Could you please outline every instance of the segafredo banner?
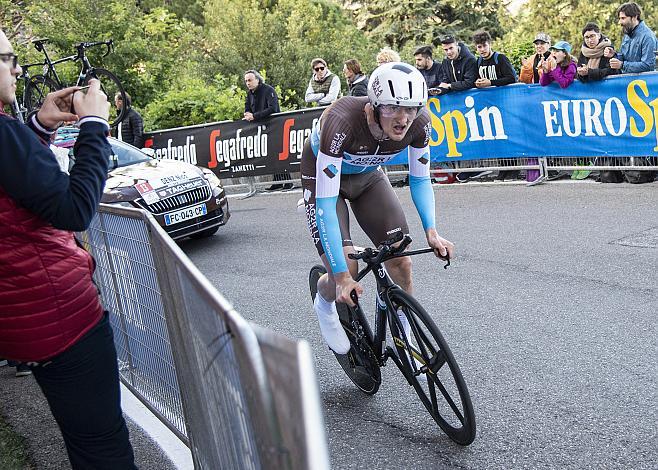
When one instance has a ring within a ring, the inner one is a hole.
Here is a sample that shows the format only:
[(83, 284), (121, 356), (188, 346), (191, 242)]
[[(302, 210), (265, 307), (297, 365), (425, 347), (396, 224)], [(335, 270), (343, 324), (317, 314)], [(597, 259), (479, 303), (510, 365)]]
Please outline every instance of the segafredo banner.
[(519, 84), (450, 94), (431, 98), (428, 103), (433, 128), (430, 143), (432, 161), (471, 160), (475, 159), (538, 156), (637, 156), (658, 155), (658, 73), (612, 76), (600, 82), (582, 83), (577, 80), (564, 90), (555, 83), (548, 86)]
[(325, 108), (313, 108), (300, 111), (276, 114), (261, 122), (229, 121), (160, 131), (148, 134), (145, 146), (155, 150), (155, 155), (160, 158), (179, 160), (211, 169), (221, 178), (229, 178), (299, 171), (303, 146), (313, 126)]
[[(556, 83), (547, 86), (519, 84), (487, 89), (476, 89), (430, 98), (428, 104), (432, 125), (430, 144), (432, 161), (438, 162), (495, 158), (598, 156), (658, 156), (658, 73), (613, 76), (602, 81), (582, 84), (578, 80), (563, 90)], [(312, 108), (293, 112), (275, 114), (263, 122), (232, 121), (160, 131), (149, 135), (146, 146), (154, 148), (158, 157), (182, 160), (212, 169), (219, 176), (224, 178), (298, 171), (304, 142), (312, 127), (325, 108)], [(388, 164), (407, 163), (406, 151), (402, 153)]]

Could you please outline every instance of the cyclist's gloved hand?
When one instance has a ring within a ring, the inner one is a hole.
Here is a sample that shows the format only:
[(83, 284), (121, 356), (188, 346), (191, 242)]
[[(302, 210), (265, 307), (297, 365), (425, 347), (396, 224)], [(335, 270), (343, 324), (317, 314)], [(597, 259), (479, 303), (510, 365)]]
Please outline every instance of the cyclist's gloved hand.
[(452, 259), (454, 256), (454, 251), (455, 247), (453, 243), (448, 240), (443, 238), (439, 236), (435, 229), (431, 228), (426, 231), (426, 235), (427, 241), (429, 246), (434, 249), (435, 255), (443, 259)]
[(70, 111), (73, 94), (78, 87), (70, 87), (64, 89), (49, 93), (46, 97), (40, 109), (37, 114), (37, 118), (40, 124), (49, 129), (55, 129), (59, 127), (63, 121), (77, 121), (78, 117)]
[(85, 94), (81, 91), (73, 95), (73, 106), (78, 117), (81, 119), (88, 116), (93, 116), (108, 120), (110, 107), (107, 97), (100, 87), (100, 81), (96, 79), (91, 79), (89, 82), (89, 87)]
[(356, 290), (357, 296), (361, 296), (363, 293), (363, 287), (350, 276), (349, 272), (344, 272), (333, 276), (336, 283), (336, 301), (339, 302), (344, 303), (350, 306), (354, 306), (355, 305), (351, 297), (351, 292)]

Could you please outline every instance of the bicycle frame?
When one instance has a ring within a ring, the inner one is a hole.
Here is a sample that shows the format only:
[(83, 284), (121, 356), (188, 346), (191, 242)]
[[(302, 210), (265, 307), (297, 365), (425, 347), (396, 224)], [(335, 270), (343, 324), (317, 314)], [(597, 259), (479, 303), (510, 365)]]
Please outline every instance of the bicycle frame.
[[(388, 357), (392, 357), (395, 362), (399, 361), (396, 355), (388, 353), (386, 349), (386, 328), (389, 320), (389, 316), (397, 314), (390, 298), (389, 293), (391, 289), (399, 287), (392, 279), (384, 266), (384, 262), (396, 258), (434, 252), (433, 248), (405, 251), (384, 256), (382, 260), (374, 262), (366, 261), (367, 266), (359, 271), (355, 279), (359, 283), (371, 270), (375, 276), (377, 285), (376, 294), (375, 332), (373, 333), (358, 300), (354, 294), (355, 307), (348, 309), (356, 315), (359, 322), (365, 331), (366, 337), (377, 359), (380, 366), (385, 365)], [(449, 266), (449, 260), (445, 267)], [(410, 243), (410, 239), (405, 245)]]
[(108, 49), (104, 56), (108, 55), (112, 46), (112, 40), (106, 42), (82, 43), (77, 45), (77, 54), (69, 56), (53, 61), (50, 58), (45, 47), (45, 43), (39, 44), (37, 50), (43, 53), (45, 57), (43, 64), (43, 75), (50, 77), (57, 83), (60, 88), (64, 86), (64, 84), (56, 72), (55, 65), (65, 62), (72, 61), (74, 62), (79, 60), (81, 63), (81, 68), (75, 85), (78, 86), (82, 84), (85, 78), (94, 68), (89, 61), (86, 55), (85, 49), (101, 45), (105, 45)]

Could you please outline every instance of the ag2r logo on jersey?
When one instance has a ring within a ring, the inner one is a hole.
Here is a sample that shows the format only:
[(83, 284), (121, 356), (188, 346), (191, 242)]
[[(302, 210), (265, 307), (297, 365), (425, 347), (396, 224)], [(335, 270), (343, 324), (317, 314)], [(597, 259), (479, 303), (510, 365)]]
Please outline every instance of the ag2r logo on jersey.
[(429, 161), (429, 155), (430, 154), (426, 153), (419, 158), (418, 159), (418, 160), (421, 164), (426, 165)]
[(333, 178), (337, 175), (338, 171), (337, 167), (333, 164), (329, 164), (323, 171), (329, 178)]

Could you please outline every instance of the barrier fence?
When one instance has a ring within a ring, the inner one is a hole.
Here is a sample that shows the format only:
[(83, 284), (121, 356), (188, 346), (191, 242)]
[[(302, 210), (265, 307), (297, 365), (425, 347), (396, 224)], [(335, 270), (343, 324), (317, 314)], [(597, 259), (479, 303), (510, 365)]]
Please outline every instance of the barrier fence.
[(89, 229), (79, 235), (80, 241), (97, 261), (95, 277), (104, 307), (110, 312), (119, 361), (121, 380), (150, 410), (190, 448), (196, 469), (238, 468), (243, 469), (329, 469), (328, 451), (319, 396), (310, 347), (303, 341), (294, 341), (249, 323), (241, 317), (196, 268), (149, 214), (141, 210), (101, 205)]

